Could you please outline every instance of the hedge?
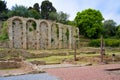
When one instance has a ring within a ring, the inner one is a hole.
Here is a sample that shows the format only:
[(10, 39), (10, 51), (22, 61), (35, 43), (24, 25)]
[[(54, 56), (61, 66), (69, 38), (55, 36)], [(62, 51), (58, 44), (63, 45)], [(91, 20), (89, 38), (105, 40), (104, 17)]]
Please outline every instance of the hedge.
[[(104, 46), (109, 47), (120, 47), (120, 40), (118, 39), (105, 39), (103, 40), (104, 42)], [(94, 47), (100, 47), (100, 39), (94, 39), (95, 40), (91, 40), (89, 43), (89, 46)]]

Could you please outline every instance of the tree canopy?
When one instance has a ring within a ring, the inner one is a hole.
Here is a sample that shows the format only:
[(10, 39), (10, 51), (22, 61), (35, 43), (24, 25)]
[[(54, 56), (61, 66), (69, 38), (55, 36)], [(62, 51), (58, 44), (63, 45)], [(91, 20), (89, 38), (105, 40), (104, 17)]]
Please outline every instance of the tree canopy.
[(61, 11), (62, 12), (58, 12), (57, 21), (61, 23), (66, 24), (68, 20), (69, 15), (68, 14)]
[(109, 37), (115, 36), (116, 30), (116, 22), (115, 22), (112, 20), (105, 20), (103, 24), (103, 29), (104, 27), (103, 31), (104, 37), (108, 38)]
[(49, 19), (49, 16), (51, 12), (56, 12), (56, 10), (50, 1), (46, 0), (42, 2), (41, 7), (41, 15), (42, 19)]
[(6, 16), (8, 10), (6, 4), (6, 2), (1, 0), (0, 1), (0, 20), (3, 20), (8, 18), (7, 14)]
[(102, 25), (103, 27), (102, 22), (104, 19), (100, 11), (99, 10), (89, 9), (91, 8), (87, 9), (81, 12), (78, 12), (75, 18), (76, 26), (78, 26), (80, 33), (81, 34), (89, 38), (98, 38), (100, 35), (102, 31)]
[(120, 38), (120, 26), (119, 24), (116, 28), (116, 37), (119, 38)]
[(15, 16), (28, 17), (35, 18), (36, 19), (40, 19), (40, 15), (36, 9), (32, 8), (30, 9), (29, 7), (29, 9), (26, 7), (21, 5), (17, 6), (19, 5), (14, 5), (16, 6), (13, 6), (11, 11), (8, 12), (8, 16), (10, 17)]
[(27, 7), (20, 5), (17, 5), (13, 6), (11, 12), (10, 10), (8, 14), (9, 16), (10, 17), (15, 16), (28, 17), (28, 11)]
[(36, 3), (33, 5), (33, 9), (35, 9), (39, 14), (40, 12), (40, 7), (38, 3)]

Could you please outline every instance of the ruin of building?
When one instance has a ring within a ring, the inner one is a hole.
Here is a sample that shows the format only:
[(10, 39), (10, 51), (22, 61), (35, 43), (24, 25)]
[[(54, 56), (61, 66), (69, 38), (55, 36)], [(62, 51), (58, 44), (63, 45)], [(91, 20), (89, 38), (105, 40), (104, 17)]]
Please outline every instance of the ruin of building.
[(7, 20), (8, 24), (8, 31), (10, 48), (27, 49), (67, 49), (74, 48), (76, 38), (78, 37), (79, 32), (78, 28), (68, 25), (66, 25), (59, 23), (53, 22), (55, 21), (45, 20), (41, 19), (37, 20), (33, 18), (25, 18), (16, 16), (11, 18), (10, 18)]

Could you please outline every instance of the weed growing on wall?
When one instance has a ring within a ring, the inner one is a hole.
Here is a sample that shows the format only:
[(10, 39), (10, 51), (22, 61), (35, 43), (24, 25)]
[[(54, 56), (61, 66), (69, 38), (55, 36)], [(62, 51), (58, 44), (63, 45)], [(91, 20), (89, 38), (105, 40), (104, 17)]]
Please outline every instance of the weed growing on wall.
[(67, 40), (69, 40), (69, 29), (67, 27), (66, 34)]
[(8, 37), (7, 26), (7, 22), (3, 22), (2, 27), (3, 25), (2, 31), (1, 29), (0, 41), (5, 41), (9, 39)]

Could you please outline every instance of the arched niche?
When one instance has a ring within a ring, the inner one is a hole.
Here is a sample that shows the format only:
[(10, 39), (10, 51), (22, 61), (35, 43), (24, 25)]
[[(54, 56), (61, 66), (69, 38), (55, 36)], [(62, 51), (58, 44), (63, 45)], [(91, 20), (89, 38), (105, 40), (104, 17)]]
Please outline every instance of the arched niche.
[(54, 49), (59, 48), (59, 28), (58, 24), (54, 23), (51, 25), (51, 47)]
[(30, 19), (31, 20), (27, 20), (26, 25), (26, 34), (27, 48), (30, 49), (36, 49), (37, 47), (37, 32), (36, 28), (37, 30), (37, 25), (35, 21)]
[(68, 48), (69, 38), (69, 28), (68, 30), (67, 26), (63, 26), (62, 29), (62, 48)]
[(39, 40), (40, 44), (39, 42), (40, 45), (40, 48), (43, 49), (47, 49), (48, 47), (48, 23), (45, 21), (41, 21), (43, 22), (40, 22), (39, 28), (40, 34), (39, 32), (40, 36)]
[(12, 21), (12, 29), (13, 37), (12, 35), (13, 41), (13, 47), (16, 48), (23, 48), (23, 24), (21, 20), (22, 19), (16, 18), (15, 17)]

